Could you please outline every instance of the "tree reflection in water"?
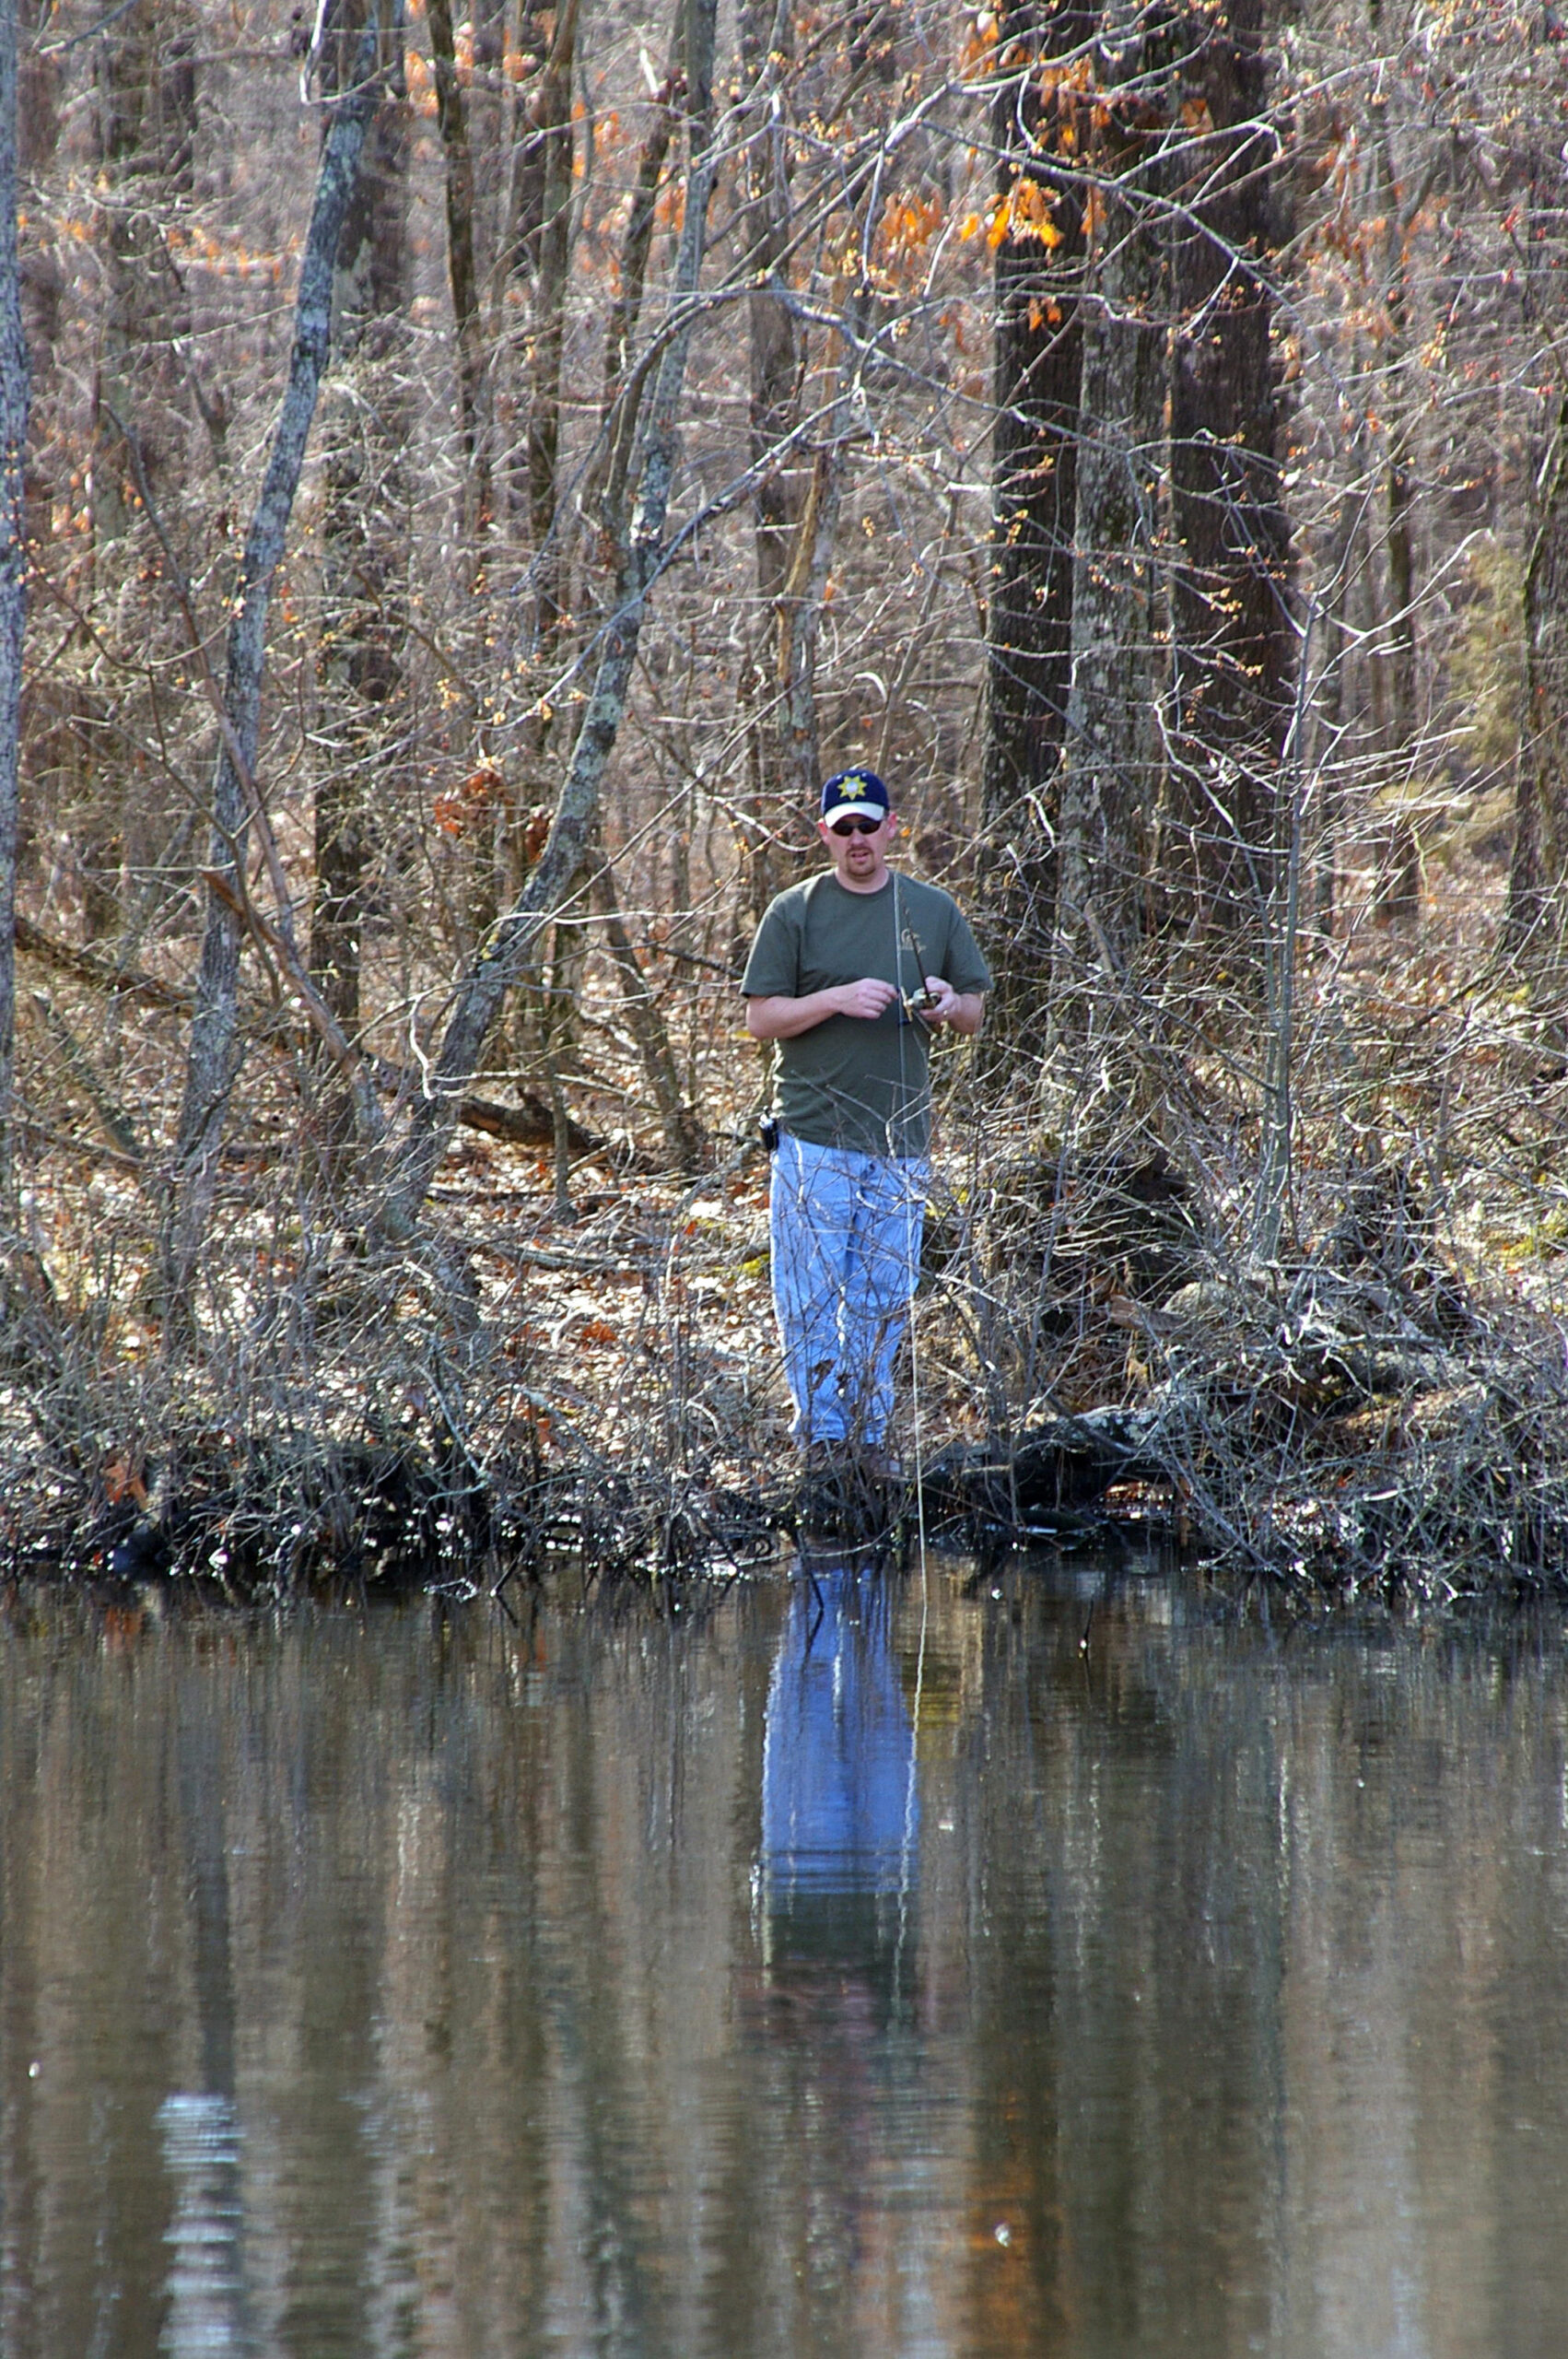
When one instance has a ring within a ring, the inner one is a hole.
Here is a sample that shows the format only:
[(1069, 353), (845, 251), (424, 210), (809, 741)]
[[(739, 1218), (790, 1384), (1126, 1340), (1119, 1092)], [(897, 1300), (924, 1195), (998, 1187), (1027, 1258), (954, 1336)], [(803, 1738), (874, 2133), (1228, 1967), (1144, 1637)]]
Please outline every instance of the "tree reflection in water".
[(427, 1606), (356, 1616), (303, 1608), (265, 1620), (0, 1595), (0, 2352), (7, 2359), (228, 2352), (265, 2359), (1010, 2359), (1203, 2352), (1206, 2359), (1550, 2358), (1568, 2304), (1568, 1634), (1551, 1616), (1488, 1632), (1378, 1629), (1272, 1636), (1149, 1567), (1025, 1561), (907, 1571), (850, 1561), (730, 1587), (688, 1618), (621, 1593), (587, 1611), (542, 1601), (528, 1623)]

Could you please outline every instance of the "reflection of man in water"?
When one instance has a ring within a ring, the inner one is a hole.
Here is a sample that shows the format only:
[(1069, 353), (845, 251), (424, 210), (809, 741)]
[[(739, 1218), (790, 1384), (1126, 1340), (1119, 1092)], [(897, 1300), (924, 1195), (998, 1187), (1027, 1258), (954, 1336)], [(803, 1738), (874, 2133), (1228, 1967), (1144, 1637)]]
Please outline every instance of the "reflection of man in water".
[(878, 1573), (835, 1567), (795, 1583), (770, 1685), (764, 1748), (761, 1881), (769, 1974), (820, 1968), (859, 1979), (872, 1992), (883, 2019), (895, 2009), (912, 1970), (911, 1910), (919, 1831), (914, 1733), (891, 1641), (890, 1586)]

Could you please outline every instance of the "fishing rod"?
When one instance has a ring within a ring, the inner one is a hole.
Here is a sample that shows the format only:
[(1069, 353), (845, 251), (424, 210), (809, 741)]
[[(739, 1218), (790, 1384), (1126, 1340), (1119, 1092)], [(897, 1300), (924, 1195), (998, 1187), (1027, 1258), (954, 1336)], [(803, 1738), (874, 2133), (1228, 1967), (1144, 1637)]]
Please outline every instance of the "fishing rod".
[[(918, 1248), (909, 1274), (909, 1330), (912, 1433), (918, 1546), (922, 1590), (921, 1659), (923, 1663), (926, 1614), (929, 1607), (926, 1528), (925, 1524), (917, 1302), (919, 1274)], [(895, 980), (908, 1020), (913, 1021), (938, 1004), (937, 995), (928, 988), (920, 945), (903, 915), (898, 872), (893, 871), (893, 914), (895, 932)], [(917, 986), (914, 993), (904, 993), (901, 983), (901, 959), (906, 945), (914, 955)], [(903, 1120), (907, 1096), (903, 1025), (898, 1027), (900, 1097), (898, 1118)], [(907, 1218), (906, 1238), (907, 1246), (914, 1222)]]
[(923, 968), (923, 957), (919, 945), (909, 925), (906, 923), (899, 928), (899, 939), (901, 945), (907, 948), (915, 960), (918, 981), (917, 989), (911, 992), (899, 992), (905, 1013), (911, 1017), (927, 1013), (938, 1004), (937, 994), (930, 990), (925, 980)]

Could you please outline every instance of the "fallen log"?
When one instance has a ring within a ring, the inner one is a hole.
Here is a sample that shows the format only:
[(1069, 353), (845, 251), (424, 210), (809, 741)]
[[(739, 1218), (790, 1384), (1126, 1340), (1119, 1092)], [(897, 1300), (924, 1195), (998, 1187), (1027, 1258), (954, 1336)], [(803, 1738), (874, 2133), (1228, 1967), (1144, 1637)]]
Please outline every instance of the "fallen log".
[(19, 910), (15, 921), (18, 951), (97, 992), (129, 996), (168, 1012), (189, 1015), (194, 1005), (193, 993), (135, 966), (123, 966), (102, 955), (64, 943), (42, 931)]
[[(519, 1106), (512, 1107), (471, 1096), (462, 1097), (458, 1109), (461, 1124), (510, 1144), (539, 1147), (552, 1146), (556, 1136), (553, 1111), (532, 1095), (525, 1095)], [(569, 1154), (576, 1156), (603, 1153), (606, 1144), (568, 1116), (566, 1139)]]
[[(96, 992), (133, 997), (162, 1011), (188, 1015), (195, 1005), (193, 992), (135, 966), (122, 966), (103, 955), (58, 940), (18, 911), (16, 921), (18, 950)], [(527, 1092), (516, 1108), (468, 1094), (460, 1100), (457, 1117), (462, 1125), (509, 1144), (541, 1147), (554, 1145), (555, 1126), (552, 1109)], [(566, 1140), (571, 1156), (583, 1156), (605, 1152), (605, 1143), (568, 1117)], [(385, 1092), (407, 1087), (411, 1077), (404, 1068), (387, 1060), (376, 1059), (376, 1080)], [(110, 1132), (122, 1154), (131, 1152), (117, 1130)]]
[(1157, 1417), (1148, 1410), (1108, 1407), (1047, 1420), (1023, 1429), (1010, 1448), (995, 1444), (954, 1448), (923, 1467), (921, 1490), (927, 1515), (941, 1519), (968, 1518), (1015, 1528), (1049, 1524), (1062, 1517), (1080, 1518), (1098, 1507), (1112, 1485), (1122, 1481), (1158, 1479), (1164, 1471), (1153, 1448)]

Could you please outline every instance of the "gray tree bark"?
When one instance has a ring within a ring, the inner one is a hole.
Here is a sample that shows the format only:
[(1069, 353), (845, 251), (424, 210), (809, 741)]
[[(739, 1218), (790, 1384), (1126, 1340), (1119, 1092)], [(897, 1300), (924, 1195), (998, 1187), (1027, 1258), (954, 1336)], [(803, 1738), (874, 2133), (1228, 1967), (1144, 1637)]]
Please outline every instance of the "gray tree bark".
[(1084, 194), (1078, 173), (1090, 123), (1090, 100), (1067, 79), (1046, 88), (1042, 67), (1079, 51), (1094, 33), (1098, 11), (1059, 0), (1013, 0), (999, 15), (998, 95), (991, 112), (1002, 217), (994, 265), (990, 553), (986, 595), (986, 710), (981, 768), (981, 820), (999, 856), (989, 865), (988, 894), (990, 920), (1005, 949), (999, 965), (999, 1014), (1004, 1026), (1031, 1020), (1050, 971), (1058, 881), (1058, 829), (1071, 666), (1077, 460), (1083, 358)]
[[(407, 536), (402, 450), (407, 423), (401, 367), (409, 291), (406, 123), (396, 68), (388, 76), (340, 232), (333, 268), (332, 336), (334, 362), (323, 418), (322, 613), (317, 656), (320, 715), (314, 800), (314, 886), (310, 966), (326, 1004), (351, 1040), (359, 1033), (361, 952), (367, 882), (380, 833), (380, 804), (389, 719), (402, 683)], [(328, 91), (340, 88), (354, 70), (353, 53), (376, 6), (354, 0), (339, 15), (323, 68)], [(394, 42), (400, 36), (402, 6), (392, 6), (390, 29)], [(345, 1106), (335, 1127), (348, 1126)]]
[(14, 1094), (15, 982), (19, 728), (26, 604), (26, 542), (24, 511), (24, 465), (30, 390), (29, 358), (23, 332), (18, 227), (18, 0), (0, 0), (0, 1201), (10, 1196)]
[(336, 102), (322, 154), (297, 292), (295, 337), (289, 376), (272, 439), (264, 478), (246, 537), (228, 639), (224, 702), (226, 718), (213, 789), (214, 834), (196, 1009), (190, 1034), (176, 1147), (165, 1289), (170, 1309), (178, 1317), (189, 1313), (190, 1292), (211, 1215), (227, 1102), (239, 1069), (239, 981), (246, 894), (248, 822), (258, 737), (267, 618), (273, 576), (281, 558), (330, 345), (333, 267), (341, 230), (354, 192), (366, 137), (380, 99), (378, 25), (372, 24), (360, 42), (349, 88)]

